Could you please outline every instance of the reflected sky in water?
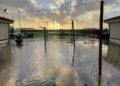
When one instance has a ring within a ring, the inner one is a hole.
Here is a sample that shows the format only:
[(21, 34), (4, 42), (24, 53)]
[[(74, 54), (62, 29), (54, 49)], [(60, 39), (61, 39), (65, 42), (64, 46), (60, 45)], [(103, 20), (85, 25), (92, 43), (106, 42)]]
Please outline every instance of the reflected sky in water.
[[(73, 44), (68, 42), (71, 40), (71, 37), (60, 37), (52, 36), (54, 37), (49, 37), (47, 43), (46, 48), (47, 46), (47, 50), (45, 53), (44, 42), (44, 38), (26, 39), (25, 38), (24, 43), (22, 47), (16, 47), (15, 41), (11, 41), (11, 50), (12, 54), (11, 61), (8, 65), (7, 67), (3, 67), (0, 72), (0, 84), (3, 86), (83, 86), (85, 82), (86, 83), (91, 85), (89, 86), (96, 86), (97, 80), (97, 72), (98, 50), (98, 40), (94, 39), (80, 37), (76, 37), (76, 47), (75, 58), (74, 67), (72, 67)], [(108, 79), (112, 80), (113, 79), (111, 75), (113, 74), (113, 70), (108, 69), (111, 68), (115, 68), (110, 65), (110, 64), (105, 61), (102, 63), (105, 65), (103, 69), (105, 74), (109, 75), (107, 76), (105, 84), (109, 81)], [(103, 56), (106, 57), (108, 48), (107, 45), (103, 44)], [(115, 69), (116, 70), (117, 75), (119, 75), (119, 70)], [(108, 86), (112, 86), (114, 85), (110, 85)], [(109, 70), (104, 70), (107, 69)], [(117, 83), (116, 81), (115, 84)], [(103, 85), (106, 86), (108, 85)]]

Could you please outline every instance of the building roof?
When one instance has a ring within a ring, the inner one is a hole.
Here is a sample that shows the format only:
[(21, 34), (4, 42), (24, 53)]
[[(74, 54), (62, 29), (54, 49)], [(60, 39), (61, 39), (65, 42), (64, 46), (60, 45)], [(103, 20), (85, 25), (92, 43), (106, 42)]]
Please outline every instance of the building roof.
[(120, 20), (120, 16), (115, 16), (117, 17), (113, 17), (105, 20), (103, 21), (107, 23), (115, 22), (119, 22)]
[(0, 22), (5, 23), (13, 23), (15, 21), (4, 17), (0, 17)]

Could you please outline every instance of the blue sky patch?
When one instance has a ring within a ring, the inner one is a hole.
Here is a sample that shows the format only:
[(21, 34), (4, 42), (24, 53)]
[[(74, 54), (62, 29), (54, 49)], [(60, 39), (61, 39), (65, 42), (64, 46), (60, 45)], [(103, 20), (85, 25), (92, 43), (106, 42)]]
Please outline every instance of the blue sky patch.
[(52, 1), (54, 0), (38, 0), (36, 1), (44, 7), (42, 8), (49, 8), (50, 3), (54, 2)]

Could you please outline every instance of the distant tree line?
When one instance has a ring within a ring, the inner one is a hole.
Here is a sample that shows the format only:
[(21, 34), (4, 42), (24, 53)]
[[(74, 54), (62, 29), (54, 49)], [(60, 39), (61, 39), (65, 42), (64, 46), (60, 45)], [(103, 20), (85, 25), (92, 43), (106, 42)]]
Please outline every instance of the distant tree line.
[[(99, 35), (99, 29), (93, 28), (88, 28), (84, 29), (75, 29), (74, 32), (75, 36), (91, 36), (89, 35), (93, 34)], [(61, 29), (57, 30), (47, 30), (46, 32), (48, 36), (57, 36), (55, 35), (60, 36), (71, 36), (73, 32), (71, 32), (73, 31), (69, 29), (69, 30), (64, 29)], [(21, 34), (22, 32), (25, 36), (28, 35), (39, 36), (43, 36), (44, 34), (44, 30), (34, 29), (21, 29)], [(108, 29), (104, 29), (103, 32), (103, 36), (109, 37), (109, 30)], [(11, 28), (10, 31), (10, 33), (14, 33), (18, 31), (13, 28)]]

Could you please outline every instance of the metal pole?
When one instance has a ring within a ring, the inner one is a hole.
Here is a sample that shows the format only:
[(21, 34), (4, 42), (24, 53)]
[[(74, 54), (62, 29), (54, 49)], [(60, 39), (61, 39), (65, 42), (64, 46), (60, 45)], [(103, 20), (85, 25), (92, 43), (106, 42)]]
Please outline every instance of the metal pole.
[(74, 66), (74, 62), (75, 54), (75, 39), (74, 26), (74, 21), (72, 19), (72, 27), (73, 37), (72, 42), (73, 40), (73, 51), (72, 64), (72, 68)]
[(18, 9), (18, 13), (19, 21), (19, 30), (20, 32), (21, 24), (20, 15), (20, 11)]
[(101, 1), (100, 10), (100, 20), (99, 27), (100, 25), (99, 38), (100, 36), (99, 41), (99, 74), (98, 72), (99, 75), (98, 86), (101, 86), (101, 82), (102, 72), (102, 37), (103, 27), (103, 23), (104, 9), (104, 1)]
[(48, 42), (48, 21), (46, 19), (46, 39)]
[(3, 17), (5, 17), (5, 12), (3, 12)]

